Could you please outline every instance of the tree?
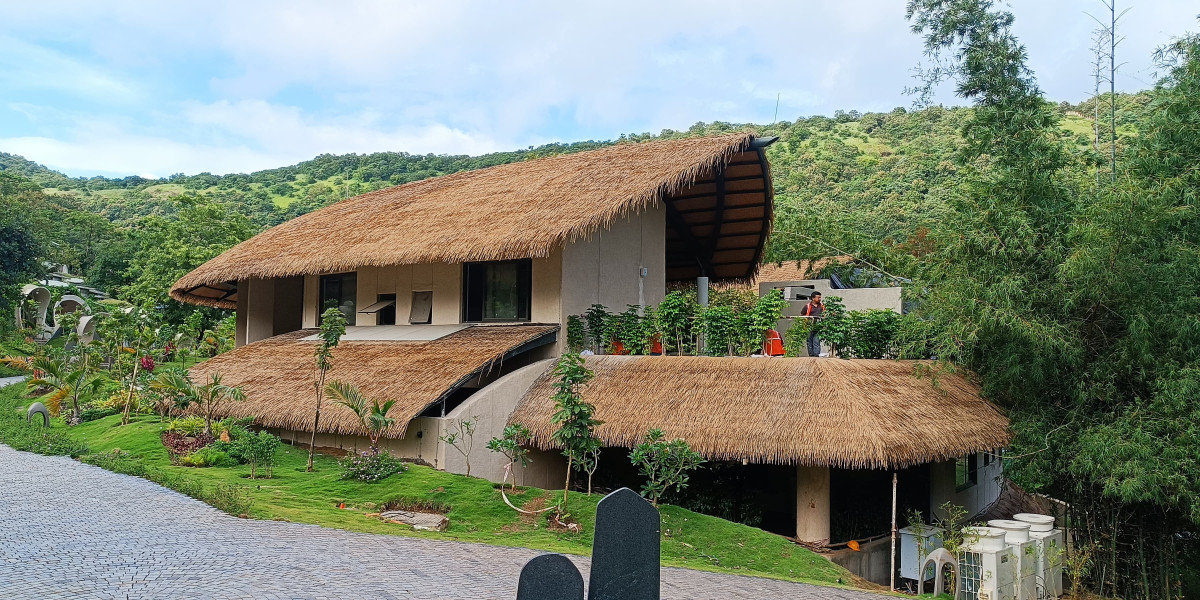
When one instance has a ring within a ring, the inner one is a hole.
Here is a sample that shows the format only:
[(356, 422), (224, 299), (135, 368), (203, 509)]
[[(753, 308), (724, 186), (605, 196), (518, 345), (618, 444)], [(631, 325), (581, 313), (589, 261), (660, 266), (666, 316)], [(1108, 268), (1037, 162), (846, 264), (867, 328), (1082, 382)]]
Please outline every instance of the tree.
[(705, 461), (700, 453), (694, 451), (684, 439), (665, 440), (665, 433), (661, 429), (655, 428), (648, 431), (642, 442), (637, 445), (630, 453), (631, 463), (638, 466), (640, 473), (647, 478), (642, 493), (656, 506), (661, 495), (671, 489), (682, 490), (686, 488), (689, 480), (689, 472), (702, 466)]
[(445, 443), (463, 456), (466, 466), (466, 475), (470, 476), (471, 465), (470, 458), (473, 451), (474, 437), (475, 430), (478, 423), (479, 416), (473, 416), (468, 418), (454, 420), (450, 424), (455, 430), (439, 437), (439, 440)]
[(328, 372), (332, 367), (332, 351), (339, 343), (346, 330), (346, 317), (337, 307), (332, 307), (325, 310), (321, 317), (319, 328), (319, 335), (320, 341), (314, 353), (317, 370), (317, 375), (314, 384), (316, 395), (314, 422), (307, 462), (307, 471), (312, 472), (315, 447), (315, 439), (319, 424), (325, 381)]
[(213, 372), (205, 384), (195, 384), (187, 374), (179, 376), (173, 371), (167, 371), (157, 377), (151, 385), (155, 389), (163, 393), (172, 393), (176, 394), (178, 404), (189, 407), (195, 406), (205, 418), (205, 433), (212, 435), (212, 423), (228, 403), (245, 401), (245, 393), (241, 386), (232, 386), (222, 383), (222, 374)]
[(40, 356), (33, 359), (30, 366), (34, 374), (27, 382), (27, 386), (30, 391), (48, 389), (48, 394), (44, 399), (46, 405), (54, 412), (63, 399), (71, 399), (73, 421), (78, 423), (81, 413), (81, 401), (94, 397), (100, 393), (107, 378), (103, 374), (90, 369), (84, 364), (75, 364), (67, 359), (57, 359), (45, 356)]
[(344, 382), (335, 381), (326, 385), (325, 392), (336, 402), (348, 408), (355, 413), (368, 436), (372, 453), (379, 453), (378, 441), (383, 432), (395, 423), (396, 419), (386, 416), (396, 401), (388, 400), (381, 405), (378, 399), (368, 400), (357, 387)]
[(567, 353), (560, 358), (553, 372), (558, 379), (554, 385), (556, 390), (553, 396), (555, 411), (551, 421), (559, 427), (551, 436), (552, 440), (561, 447), (567, 459), (566, 477), (562, 507), (561, 511), (566, 512), (571, 475), (575, 462), (579, 461), (593, 444), (595, 428), (604, 423), (594, 418), (595, 407), (582, 399), (579, 388), (592, 378), (593, 374), (585, 365), (583, 358), (577, 354)]
[(131, 280), (122, 297), (137, 305), (156, 307), (163, 311), (164, 320), (173, 323), (181, 322), (186, 314), (193, 309), (170, 299), (168, 293), (173, 283), (200, 265), (254, 234), (257, 230), (246, 217), (225, 204), (192, 196), (182, 196), (177, 199), (180, 206), (177, 219), (171, 220), (156, 216), (148, 217), (139, 223), (137, 236), (138, 248), (130, 259), (127, 274)]
[[(515, 423), (506, 426), (500, 437), (493, 437), (486, 443), (486, 448), (491, 451), (500, 453), (509, 459), (509, 471), (520, 461), (522, 468), (529, 463), (528, 455), (529, 451), (526, 447), (530, 436), (530, 429), (520, 424)], [(515, 490), (516, 477), (514, 473), (511, 489)]]

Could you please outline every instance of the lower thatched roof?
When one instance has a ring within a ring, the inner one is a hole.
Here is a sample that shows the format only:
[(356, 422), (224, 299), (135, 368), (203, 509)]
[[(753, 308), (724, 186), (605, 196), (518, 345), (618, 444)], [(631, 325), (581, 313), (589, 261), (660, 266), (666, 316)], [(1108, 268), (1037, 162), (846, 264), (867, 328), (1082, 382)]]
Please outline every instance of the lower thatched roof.
[[(961, 375), (942, 373), (933, 378), (917, 376), (918, 362), (910, 361), (825, 359), (596, 356), (585, 361), (596, 377), (582, 389), (583, 398), (596, 406), (596, 417), (605, 422), (595, 432), (607, 446), (634, 447), (650, 428), (662, 428), (669, 438), (682, 438), (710, 459), (857, 468), (903, 467), (1003, 447), (1009, 442), (1008, 422), (998, 409), (980, 397), (979, 388)], [(530, 389), (508, 421), (530, 427), (534, 446), (551, 448), (554, 376), (548, 372)]]
[[(327, 381), (345, 381), (357, 386), (370, 398), (398, 401), (388, 414), (397, 421), (385, 434), (386, 438), (402, 438), (408, 423), (424, 410), (461, 386), (498, 365), (506, 356), (544, 341), (552, 341), (558, 327), (553, 325), (519, 325), (515, 326), (473, 326), (433, 341), (343, 341), (333, 352), (333, 369), (327, 374)], [(316, 330), (301, 330), (245, 345), (201, 363), (190, 369), (193, 380), (201, 384), (213, 373), (220, 373), (224, 384), (242, 386), (247, 397), (244, 402), (227, 404), (221, 416), (252, 417), (262, 426), (311, 432), (315, 406), (314, 383), (316, 373), (314, 354), (318, 342), (301, 339), (314, 334)], [(319, 432), (337, 434), (362, 434), (361, 427), (351, 410), (327, 401), (323, 404)]]

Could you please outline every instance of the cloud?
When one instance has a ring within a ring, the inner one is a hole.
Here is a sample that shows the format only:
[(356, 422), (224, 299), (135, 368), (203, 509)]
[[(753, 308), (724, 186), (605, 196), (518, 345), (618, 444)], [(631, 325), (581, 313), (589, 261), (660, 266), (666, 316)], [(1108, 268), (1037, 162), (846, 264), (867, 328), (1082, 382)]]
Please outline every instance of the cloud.
[[(68, 0), (52, 5), (24, 2), (7, 8), (0, 26), (0, 52), (15, 57), (0, 68), (0, 150), (19, 152), (73, 172), (230, 172), (285, 165), (322, 153), (394, 151), (474, 154), (553, 141), (612, 138), (622, 133), (685, 128), (698, 121), (769, 122), (779, 100), (779, 119), (844, 110), (887, 110), (912, 101), (901, 93), (921, 56), (921, 41), (904, 22), (904, 3), (896, 0), (848, 0), (836, 3), (612, 0), (601, 4), (552, 1), (398, 3), (384, 0), (330, 3), (317, 1), (168, 3), (130, 1), (107, 3)], [(1088, 94), (1087, 37), (1092, 21), (1082, 13), (1099, 7), (1093, 0), (1012, 0), (1017, 33), (1026, 44), (1040, 83), (1051, 98), (1077, 100)], [(1153, 47), (1196, 25), (1194, 0), (1145, 0), (1127, 14), (1121, 58), (1129, 63), (1118, 83), (1122, 89), (1141, 89), (1152, 80), (1149, 56)], [(953, 103), (951, 87), (939, 99)]]

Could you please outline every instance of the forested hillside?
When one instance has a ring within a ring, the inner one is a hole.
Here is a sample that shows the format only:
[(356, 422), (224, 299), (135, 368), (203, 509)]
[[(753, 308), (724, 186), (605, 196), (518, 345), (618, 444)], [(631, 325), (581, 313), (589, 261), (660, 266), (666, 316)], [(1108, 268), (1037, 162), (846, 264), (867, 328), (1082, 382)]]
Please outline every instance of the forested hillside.
[[(247, 174), (179, 174), (154, 181), (135, 176), (120, 178), (71, 178), (19, 156), (0, 152), (0, 193), (5, 201), (29, 205), (23, 216), (41, 240), (40, 251), (49, 261), (65, 264), (114, 295), (138, 302), (165, 300), (163, 286), (220, 250), (262, 229), (345, 198), (394, 185), (456, 172), (647, 139), (707, 135), (746, 128), (781, 139), (768, 149), (777, 195), (777, 223), (768, 258), (776, 260), (849, 252), (861, 254), (864, 259), (895, 262), (894, 253), (881, 252), (887, 244), (917, 244), (923, 230), (943, 216), (949, 193), (946, 184), (956, 171), (952, 158), (961, 141), (959, 130), (970, 109), (933, 107), (915, 111), (899, 108), (887, 113), (840, 112), (766, 125), (700, 122), (687, 130), (622, 136), (618, 140), (553, 144), (522, 150), (478, 156), (411, 155), (403, 152), (319, 156), (299, 164)], [(1062, 134), (1077, 149), (1083, 166), (1092, 152), (1094, 100), (1077, 105), (1061, 103)], [(1118, 133), (1133, 136), (1146, 94), (1118, 95)], [(153, 257), (166, 271), (160, 272), (149, 263)], [(205, 225), (194, 222), (203, 214)]]

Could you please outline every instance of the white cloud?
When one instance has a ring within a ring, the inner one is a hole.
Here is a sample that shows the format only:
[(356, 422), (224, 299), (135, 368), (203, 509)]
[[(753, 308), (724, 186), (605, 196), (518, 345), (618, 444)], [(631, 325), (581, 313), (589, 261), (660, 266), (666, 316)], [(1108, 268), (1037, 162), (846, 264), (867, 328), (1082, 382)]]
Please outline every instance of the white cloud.
[[(322, 152), (400, 151), (473, 154), (551, 141), (614, 137), (621, 133), (686, 127), (697, 121), (770, 121), (779, 97), (779, 119), (843, 109), (884, 110), (911, 102), (901, 93), (921, 55), (920, 39), (909, 31), (899, 0), (847, 0), (842, 2), (612, 1), (600, 3), (550, 1), (397, 3), (383, 0), (332, 3), (309, 0), (252, 3), (224, 0), (201, 3), (95, 2), (79, 1), (53, 4), (21, 3), (7, 8), (0, 30), (0, 48), (16, 48), (20, 60), (0, 64), (0, 99), (10, 110), (0, 116), (0, 148), (77, 172), (100, 168), (107, 172), (245, 171), (292, 163)], [(1026, 44), (1039, 81), (1053, 99), (1080, 99), (1088, 92), (1086, 37), (1091, 22), (1082, 11), (1100, 8), (1095, 0), (1012, 0), (1019, 35)], [(1194, 0), (1144, 0), (1127, 15), (1122, 58), (1130, 63), (1119, 83), (1128, 90), (1150, 83), (1149, 52), (1171, 36), (1196, 27)], [(76, 98), (76, 103), (38, 96), (38, 90)]]

